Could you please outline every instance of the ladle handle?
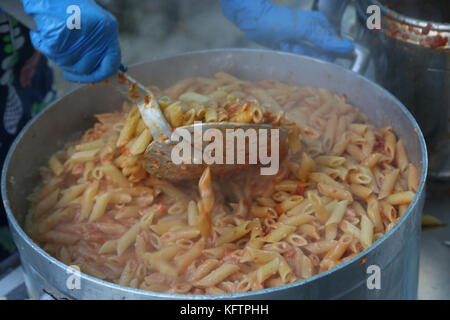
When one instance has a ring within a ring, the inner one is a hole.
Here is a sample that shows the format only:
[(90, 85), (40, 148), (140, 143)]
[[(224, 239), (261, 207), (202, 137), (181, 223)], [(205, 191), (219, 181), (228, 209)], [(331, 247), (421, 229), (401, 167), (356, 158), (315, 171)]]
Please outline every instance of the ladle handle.
[(170, 124), (166, 120), (161, 110), (155, 95), (146, 87), (129, 75), (127, 67), (122, 64), (119, 68), (118, 73), (108, 78), (107, 83), (113, 86), (117, 90), (130, 100), (136, 104), (140, 112), (142, 119), (149, 129), (153, 137), (153, 140), (164, 141), (171, 137), (172, 131)]

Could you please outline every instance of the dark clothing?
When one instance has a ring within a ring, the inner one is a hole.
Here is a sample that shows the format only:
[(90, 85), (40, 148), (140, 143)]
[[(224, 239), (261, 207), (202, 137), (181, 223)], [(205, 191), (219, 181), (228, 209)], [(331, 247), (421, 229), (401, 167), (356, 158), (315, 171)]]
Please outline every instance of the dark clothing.
[[(0, 12), (0, 136), (0, 164), (2, 168), (7, 153), (11, 144), (24, 125), (49, 102), (54, 98), (54, 92), (52, 88), (53, 74), (47, 63), (47, 59), (32, 47), (29, 36), (29, 31), (6, 13)], [(4, 244), (10, 241), (5, 230), (6, 219), (3, 206), (0, 210), (0, 260), (11, 251), (4, 248), (11, 246)]]

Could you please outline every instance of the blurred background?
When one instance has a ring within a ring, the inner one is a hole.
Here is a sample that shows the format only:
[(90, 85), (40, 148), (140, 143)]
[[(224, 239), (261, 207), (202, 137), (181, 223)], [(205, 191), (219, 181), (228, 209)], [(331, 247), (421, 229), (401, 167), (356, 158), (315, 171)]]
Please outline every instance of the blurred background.
[[(144, 61), (188, 51), (229, 47), (237, 47), (256, 48), (260, 46), (246, 39), (245, 34), (225, 18), (222, 13), (220, 1), (202, 0), (191, 1), (179, 0), (153, 0), (149, 1), (135, 0), (101, 0), (97, 2), (116, 16), (119, 24), (119, 38), (122, 51), (123, 63), (129, 65)], [(55, 85), (59, 97), (77, 85), (64, 79), (59, 68), (53, 68), (55, 72)], [(281, 0), (280, 2), (295, 4), (296, 0)]]
[[(246, 38), (244, 33), (224, 17), (219, 0), (197, 0), (193, 1), (179, 0), (153, 0), (149, 1), (135, 0), (99, 0), (98, 3), (116, 16), (119, 24), (119, 36), (124, 64), (130, 65), (164, 56), (190, 51), (219, 48), (263, 48)], [(55, 86), (58, 96), (62, 96), (77, 85), (64, 79), (59, 68), (55, 67)], [(272, 2), (284, 6), (308, 9), (312, 8), (314, 0), (273, 0)]]

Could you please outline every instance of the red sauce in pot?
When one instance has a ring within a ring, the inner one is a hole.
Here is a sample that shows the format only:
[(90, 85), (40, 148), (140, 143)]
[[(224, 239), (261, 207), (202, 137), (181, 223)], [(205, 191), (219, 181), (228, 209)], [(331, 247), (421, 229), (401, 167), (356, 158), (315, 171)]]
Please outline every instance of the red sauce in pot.
[(420, 45), (430, 47), (431, 49), (435, 49), (437, 48), (446, 46), (448, 42), (448, 38), (447, 37), (443, 37), (440, 35), (435, 35), (437, 36), (430, 37), (420, 40)]

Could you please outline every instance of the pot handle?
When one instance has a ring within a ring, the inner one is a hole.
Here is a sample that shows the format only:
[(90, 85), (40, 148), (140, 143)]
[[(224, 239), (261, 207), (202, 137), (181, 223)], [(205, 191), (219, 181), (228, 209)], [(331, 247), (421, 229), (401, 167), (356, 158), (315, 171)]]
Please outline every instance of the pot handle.
[[(318, 10), (327, 17), (330, 22), (334, 28), (340, 32), (343, 17), (346, 9), (351, 1), (347, 0), (340, 1), (332, 0), (315, 0), (313, 7)], [(366, 71), (370, 58), (370, 51), (366, 47), (359, 43), (355, 43), (354, 39), (348, 39), (354, 42), (354, 50), (352, 53), (345, 55), (338, 55), (335, 57), (340, 57), (349, 60), (353, 61), (350, 69), (354, 72), (362, 74)], [(344, 36), (341, 32), (341, 36), (345, 37)]]
[(361, 74), (363, 74), (367, 69), (369, 63), (370, 57), (370, 51), (364, 46), (358, 43), (354, 43), (355, 48), (353, 53), (354, 57), (353, 63), (350, 69), (354, 72)]

